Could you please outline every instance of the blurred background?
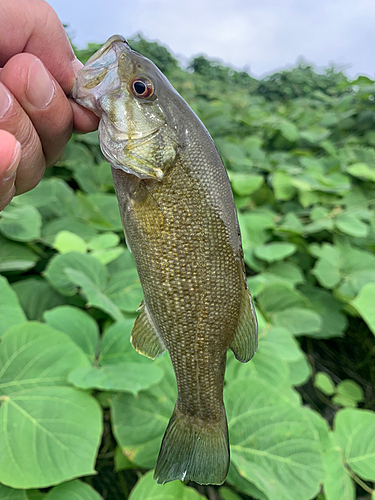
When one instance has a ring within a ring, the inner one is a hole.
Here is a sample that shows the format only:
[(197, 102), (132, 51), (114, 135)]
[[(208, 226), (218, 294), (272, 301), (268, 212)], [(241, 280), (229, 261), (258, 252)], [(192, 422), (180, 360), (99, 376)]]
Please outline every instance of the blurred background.
[(267, 0), (260, 2), (252, 0), (234, 0), (230, 2), (222, 0), (193, 0), (186, 2), (171, 0), (139, 0), (135, 2), (90, 0), (49, 0), (62, 22), (66, 24), (75, 44), (81, 49), (89, 42), (102, 43), (113, 34), (118, 33), (128, 38), (141, 31), (146, 38), (161, 41), (169, 47), (175, 55), (189, 58), (201, 53), (228, 63), (239, 69), (247, 68), (256, 78), (289, 65), (294, 65), (300, 56), (319, 66), (328, 66), (333, 62), (337, 65), (344, 65), (348, 74), (353, 78), (359, 74), (374, 76), (374, 60), (372, 48), (375, 44), (375, 2), (371, 0), (317, 0), (313, 2), (301, 0)]

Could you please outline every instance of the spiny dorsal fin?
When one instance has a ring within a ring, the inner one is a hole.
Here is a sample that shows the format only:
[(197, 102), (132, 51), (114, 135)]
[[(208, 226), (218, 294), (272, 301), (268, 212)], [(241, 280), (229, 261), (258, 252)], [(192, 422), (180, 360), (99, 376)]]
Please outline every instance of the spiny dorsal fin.
[(256, 352), (258, 339), (257, 330), (257, 322), (253, 305), (250, 293), (246, 285), (242, 298), (237, 327), (231, 343), (229, 347), (233, 352), (237, 360), (241, 362), (246, 362), (250, 360)]
[(138, 352), (152, 359), (162, 355), (166, 349), (162, 341), (156, 331), (150, 319), (145, 305), (142, 303), (139, 309), (141, 311), (134, 324), (130, 339), (133, 347)]

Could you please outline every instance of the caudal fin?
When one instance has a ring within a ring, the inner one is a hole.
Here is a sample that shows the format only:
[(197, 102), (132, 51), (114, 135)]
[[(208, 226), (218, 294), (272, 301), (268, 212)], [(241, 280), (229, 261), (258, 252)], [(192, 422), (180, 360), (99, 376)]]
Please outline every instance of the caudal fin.
[(195, 417), (185, 416), (175, 409), (167, 428), (163, 439), (155, 470), (154, 477), (160, 485), (177, 479), (194, 481), (200, 484), (213, 484), (218, 485), (224, 482), (228, 471), (229, 463), (229, 450), (227, 424), (224, 409), (222, 421), (218, 423), (207, 423)]

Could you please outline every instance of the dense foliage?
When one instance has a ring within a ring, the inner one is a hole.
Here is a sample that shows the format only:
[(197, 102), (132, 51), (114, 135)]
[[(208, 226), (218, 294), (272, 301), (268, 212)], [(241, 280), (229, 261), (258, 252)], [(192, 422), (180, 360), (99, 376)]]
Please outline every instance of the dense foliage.
[[(250, 76), (201, 57), (194, 59), (185, 72), (165, 48), (137, 37), (131, 45), (157, 63), (205, 123), (214, 138), (228, 170), (239, 214), (249, 286), (255, 299), (260, 327), (259, 351), (249, 364), (240, 364), (228, 353), (225, 394), (231, 446), (231, 467), (224, 487), (187, 486), (178, 481), (162, 486), (156, 485), (149, 470), (154, 467), (162, 436), (174, 406), (176, 387), (168, 355), (154, 362), (137, 354), (130, 346), (129, 337), (142, 294), (131, 253), (126, 249), (109, 167), (102, 159), (95, 133), (72, 138), (59, 165), (49, 170), (37, 189), (16, 198), (0, 215), (0, 498), (16, 500), (111, 499), (129, 498), (133, 500), (170, 499), (349, 500), (374, 497), (375, 467), (374, 360), (375, 308), (375, 83), (363, 77), (352, 83), (332, 68), (320, 75), (305, 63), (257, 82)], [(93, 45), (79, 54), (84, 60), (98, 47)]]

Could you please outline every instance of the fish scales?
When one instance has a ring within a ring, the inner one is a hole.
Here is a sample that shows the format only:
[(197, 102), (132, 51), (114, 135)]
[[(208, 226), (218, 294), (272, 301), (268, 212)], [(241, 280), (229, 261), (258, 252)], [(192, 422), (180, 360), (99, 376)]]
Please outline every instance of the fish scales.
[[(115, 35), (88, 62), (78, 76), (73, 95), (78, 102), (95, 111), (101, 118), (99, 129), (101, 146), (104, 154), (111, 164), (114, 183), (127, 243), (133, 254), (145, 298), (132, 332), (132, 344), (138, 351), (153, 358), (168, 350), (176, 377), (178, 393), (175, 409), (165, 434), (155, 471), (155, 478), (162, 483), (177, 479), (191, 479), (202, 484), (221, 484), (225, 479), (229, 464), (229, 452), (226, 417), (223, 401), (223, 388), (227, 348), (231, 348), (239, 361), (248, 361), (256, 351), (257, 335), (256, 321), (246, 281), (239, 231), (231, 188), (224, 167), (211, 138), (201, 122), (153, 64), (130, 49), (121, 37)], [(114, 73), (109, 81), (110, 70), (104, 72), (100, 64), (101, 58)], [(137, 89), (148, 89), (152, 92), (145, 98), (137, 94)], [(103, 73), (103, 83), (98, 82), (97, 69)]]

